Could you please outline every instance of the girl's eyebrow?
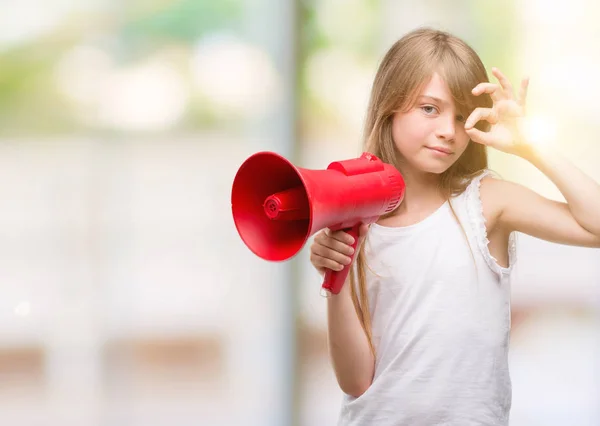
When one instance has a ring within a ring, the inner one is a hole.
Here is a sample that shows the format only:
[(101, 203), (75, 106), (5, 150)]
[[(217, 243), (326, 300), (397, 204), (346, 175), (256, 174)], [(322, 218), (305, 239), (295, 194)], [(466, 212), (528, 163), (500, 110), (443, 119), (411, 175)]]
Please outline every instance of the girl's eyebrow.
[(427, 99), (440, 104), (445, 105), (449, 105), (449, 102), (437, 97), (429, 95), (423, 95), (419, 96), (419, 99)]

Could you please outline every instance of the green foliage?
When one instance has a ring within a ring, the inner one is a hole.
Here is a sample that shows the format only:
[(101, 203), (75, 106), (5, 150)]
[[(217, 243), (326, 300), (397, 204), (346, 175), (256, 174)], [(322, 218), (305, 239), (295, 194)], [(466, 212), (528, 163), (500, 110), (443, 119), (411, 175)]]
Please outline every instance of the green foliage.
[(131, 10), (126, 17), (124, 22), (120, 29), (118, 36), (124, 40), (135, 39), (151, 39), (178, 41), (193, 43), (198, 38), (209, 32), (226, 29), (239, 29), (241, 24), (242, 10), (241, 0), (176, 0), (151, 10)]

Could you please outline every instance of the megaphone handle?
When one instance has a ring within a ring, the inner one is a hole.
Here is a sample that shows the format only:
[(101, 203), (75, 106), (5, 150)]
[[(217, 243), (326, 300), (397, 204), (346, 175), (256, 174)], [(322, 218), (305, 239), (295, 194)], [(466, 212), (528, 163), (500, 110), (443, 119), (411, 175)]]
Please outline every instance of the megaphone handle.
[(353, 264), (356, 253), (356, 249), (358, 241), (360, 223), (359, 223), (352, 227), (343, 230), (354, 238), (354, 242), (352, 246), (355, 251), (351, 258), (351, 264), (346, 266), (340, 271), (336, 271), (329, 269), (326, 270), (323, 284), (322, 283), (322, 288), (333, 294), (338, 294), (341, 290), (347, 278), (349, 271)]

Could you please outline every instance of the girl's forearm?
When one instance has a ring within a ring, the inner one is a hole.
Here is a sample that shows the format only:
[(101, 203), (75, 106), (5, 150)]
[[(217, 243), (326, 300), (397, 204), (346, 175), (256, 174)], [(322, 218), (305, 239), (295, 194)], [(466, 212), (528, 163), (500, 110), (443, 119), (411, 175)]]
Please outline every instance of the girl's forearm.
[(331, 296), (328, 300), (328, 341), (330, 357), (340, 388), (347, 394), (357, 397), (366, 391), (371, 384), (374, 372), (374, 358), (367, 339), (355, 310), (350, 291), (350, 284), (346, 282), (339, 294)]
[(553, 182), (563, 195), (575, 220), (590, 233), (600, 237), (600, 185), (565, 158), (555, 151), (532, 146), (527, 148), (521, 156), (543, 173)]

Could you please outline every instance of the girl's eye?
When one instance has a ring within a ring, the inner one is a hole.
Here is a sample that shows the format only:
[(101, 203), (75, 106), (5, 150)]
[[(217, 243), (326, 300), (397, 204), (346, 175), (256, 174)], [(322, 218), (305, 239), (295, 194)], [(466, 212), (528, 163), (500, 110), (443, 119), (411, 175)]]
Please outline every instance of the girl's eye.
[(429, 115), (433, 114), (437, 112), (437, 108), (433, 107), (435, 106), (427, 105), (426, 105), (421, 107), (422, 111)]
[(456, 120), (460, 122), (464, 122), (465, 121), (465, 117), (461, 115), (457, 115), (456, 118)]

